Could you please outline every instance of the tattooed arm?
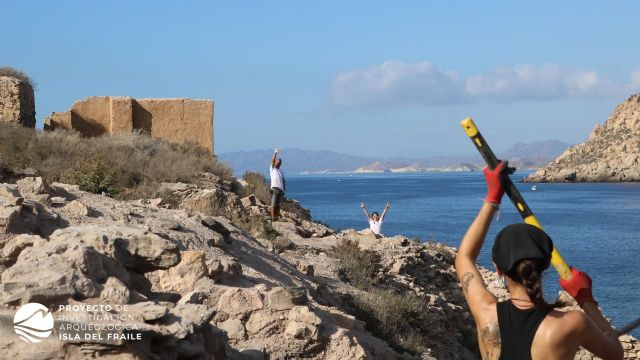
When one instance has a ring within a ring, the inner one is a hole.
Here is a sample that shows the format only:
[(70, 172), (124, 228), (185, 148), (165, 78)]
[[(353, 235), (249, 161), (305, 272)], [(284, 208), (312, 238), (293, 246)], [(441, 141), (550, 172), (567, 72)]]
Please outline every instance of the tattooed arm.
[(483, 359), (498, 359), (501, 347), (499, 328), (497, 322), (496, 304), (497, 300), (487, 289), (476, 264), (477, 257), (483, 244), (491, 221), (497, 208), (489, 203), (484, 203), (476, 218), (469, 228), (461, 243), (456, 256), (455, 267), (466, 300), (477, 325), (478, 340), (480, 349)]
[(476, 317), (477, 313), (486, 306), (495, 304), (496, 300), (491, 293), (487, 290), (483, 280), (477, 268), (476, 261), (481, 248), (483, 244), (491, 221), (497, 209), (492, 204), (485, 202), (479, 212), (476, 218), (469, 228), (462, 241), (458, 250), (455, 261), (455, 266), (456, 272), (461, 284), (465, 297), (473, 315)]

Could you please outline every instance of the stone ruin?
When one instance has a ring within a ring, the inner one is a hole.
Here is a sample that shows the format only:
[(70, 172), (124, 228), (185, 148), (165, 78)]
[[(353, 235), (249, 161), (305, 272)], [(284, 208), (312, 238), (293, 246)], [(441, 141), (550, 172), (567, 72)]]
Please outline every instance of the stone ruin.
[(35, 118), (35, 110), (34, 89), (29, 83), (13, 77), (5, 76), (0, 76), (0, 122), (7, 122), (21, 125), (26, 127), (35, 128), (36, 119)]
[(184, 98), (146, 99), (134, 99), (130, 97), (102, 96), (94, 96), (75, 102), (69, 111), (61, 112), (54, 112), (44, 120), (44, 130), (52, 130), (60, 128), (77, 130), (82, 136), (90, 137), (141, 130), (156, 138), (160, 138), (172, 142), (191, 142), (208, 149), (214, 152), (213, 128), (214, 104), (212, 100), (196, 100)]

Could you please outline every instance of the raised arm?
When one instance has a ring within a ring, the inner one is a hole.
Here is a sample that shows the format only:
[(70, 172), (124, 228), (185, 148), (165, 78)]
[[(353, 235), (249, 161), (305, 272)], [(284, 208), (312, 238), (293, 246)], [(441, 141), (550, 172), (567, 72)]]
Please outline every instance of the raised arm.
[(623, 359), (623, 350), (616, 333), (609, 322), (604, 316), (598, 306), (592, 294), (592, 279), (585, 273), (580, 271), (576, 268), (572, 268), (572, 274), (571, 278), (566, 280), (562, 279), (559, 280), (561, 287), (571, 295), (579, 304), (587, 316), (583, 320), (580, 329), (582, 342), (580, 345), (596, 355), (604, 359)]
[(368, 210), (365, 205), (362, 201), (360, 206), (363, 210), (366, 216), (368, 221), (370, 221), (371, 217), (368, 211)]
[(381, 216), (380, 222), (381, 220), (381, 222), (385, 220), (385, 216), (386, 216), (388, 210), (391, 206), (390, 202), (387, 202)]
[(487, 232), (494, 215), (501, 201), (504, 191), (501, 184), (500, 177), (504, 167), (504, 163), (500, 163), (494, 170), (484, 169), (485, 178), (487, 183), (488, 191), (485, 201), (475, 219), (470, 226), (462, 240), (455, 259), (455, 269), (466, 299), (471, 311), (474, 316), (482, 312), (483, 308), (496, 302), (495, 297), (488, 291), (479, 271), (476, 264), (477, 257), (484, 243)]
[(277, 147), (274, 151), (274, 153), (271, 160), (271, 168), (275, 167), (276, 162), (277, 160), (277, 156), (279, 152), (279, 150)]

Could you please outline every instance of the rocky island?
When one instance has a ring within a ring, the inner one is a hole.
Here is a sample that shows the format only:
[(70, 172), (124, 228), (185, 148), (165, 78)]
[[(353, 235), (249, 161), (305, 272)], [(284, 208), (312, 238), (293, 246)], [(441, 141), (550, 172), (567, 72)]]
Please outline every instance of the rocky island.
[(616, 107), (611, 115), (603, 125), (597, 124), (586, 142), (570, 147), (556, 159), (524, 180), (526, 182), (633, 182), (640, 181), (640, 93), (630, 97)]

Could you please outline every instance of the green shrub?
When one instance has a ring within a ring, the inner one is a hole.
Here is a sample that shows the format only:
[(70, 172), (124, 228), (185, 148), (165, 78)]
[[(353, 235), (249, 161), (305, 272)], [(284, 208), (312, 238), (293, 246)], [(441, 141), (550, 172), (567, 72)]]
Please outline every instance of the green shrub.
[(369, 290), (378, 283), (377, 273), (380, 267), (380, 256), (375, 252), (368, 250), (361, 250), (357, 241), (353, 241), (348, 239), (342, 239), (337, 245), (332, 247), (331, 255), (339, 260), (338, 271), (340, 278), (357, 288), (363, 290)]
[(80, 157), (72, 161), (70, 167), (61, 179), (65, 182), (78, 185), (81, 190), (98, 194), (105, 193), (112, 195), (117, 191), (116, 182), (117, 176), (112, 166), (108, 161), (101, 157), (97, 157), (86, 159)]

